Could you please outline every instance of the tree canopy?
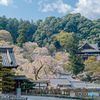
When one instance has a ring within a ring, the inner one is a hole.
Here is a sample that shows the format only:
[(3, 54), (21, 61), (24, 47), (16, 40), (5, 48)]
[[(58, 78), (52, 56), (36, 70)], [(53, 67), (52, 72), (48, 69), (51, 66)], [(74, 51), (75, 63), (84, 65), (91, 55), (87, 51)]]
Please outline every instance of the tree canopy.
[(87, 61), (84, 62), (86, 66), (85, 69), (85, 71), (89, 72), (87, 73), (91, 75), (92, 75), (94, 71), (95, 72), (100, 72), (100, 64), (96, 57), (94, 56), (90, 56), (92, 57), (89, 57)]
[(26, 23), (22, 23), (20, 26), (19, 31), (18, 29), (19, 37), (17, 38), (18, 46), (22, 47), (23, 43), (27, 42), (28, 38), (26, 37), (28, 36), (27, 31), (27, 24)]
[(28, 21), (22, 20), (23, 19), (18, 20), (15, 18), (12, 19), (12, 18), (7, 19), (5, 16), (0, 17), (0, 30), (5, 30), (9, 31), (11, 35), (13, 38), (13, 42), (16, 43), (17, 43), (17, 38), (18, 38), (20, 34), (18, 34), (18, 30), (19, 30), (21, 25), (25, 22), (27, 25), (27, 40), (32, 42), (36, 42), (40, 47), (44, 46), (48, 43), (49, 45), (52, 44), (58, 49), (61, 48), (59, 43), (56, 37), (61, 31), (70, 33), (74, 32), (79, 40), (81, 42), (88, 41), (90, 43), (98, 43), (100, 40), (100, 19), (93, 21), (90, 20), (82, 16), (78, 13), (76, 14), (68, 14), (60, 18), (61, 17), (57, 17), (57, 19), (55, 16), (47, 17), (44, 22), (40, 19), (35, 23), (34, 24), (33, 19), (31, 22), (27, 20)]
[(35, 84), (28, 79), (25, 79), (23, 82), (23, 84), (21, 84), (21, 90), (24, 91), (28, 90), (29, 92), (30, 89), (34, 89), (34, 86), (37, 84)]

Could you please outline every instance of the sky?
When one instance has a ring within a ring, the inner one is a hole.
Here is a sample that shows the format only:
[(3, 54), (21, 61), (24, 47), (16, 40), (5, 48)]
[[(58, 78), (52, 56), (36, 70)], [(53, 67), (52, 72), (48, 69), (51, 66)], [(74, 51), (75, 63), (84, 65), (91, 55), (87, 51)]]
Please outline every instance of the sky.
[(0, 0), (0, 16), (1, 18), (4, 14), (7, 18), (17, 18), (19, 21), (22, 17), (23, 20), (29, 20), (29, 21), (33, 20), (35, 22), (40, 19), (42, 19), (44, 21), (46, 17), (54, 16), (57, 17), (62, 17), (69, 13), (75, 14), (73, 13), (79, 13), (83, 16), (91, 20), (96, 20), (100, 18), (100, 0)]

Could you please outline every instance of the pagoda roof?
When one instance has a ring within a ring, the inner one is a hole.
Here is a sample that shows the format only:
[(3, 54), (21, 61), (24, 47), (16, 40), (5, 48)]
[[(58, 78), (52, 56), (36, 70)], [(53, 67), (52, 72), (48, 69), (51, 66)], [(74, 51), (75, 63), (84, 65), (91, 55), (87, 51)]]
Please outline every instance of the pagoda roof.
[(87, 43), (81, 44), (79, 44), (79, 48), (83, 48), (84, 49), (80, 52), (83, 53), (100, 53), (99, 46), (98, 48), (98, 44), (90, 44), (86, 42)]
[(2, 63), (3, 67), (10, 68), (17, 68), (18, 67), (18, 63), (17, 65), (14, 54), (13, 49), (12, 47), (0, 47), (0, 52), (1, 52), (0, 56), (2, 56), (2, 60), (4, 60), (0, 63)]
[(86, 45), (89, 45), (87, 46), (91, 47), (91, 49), (98, 49), (98, 44), (97, 43), (95, 44), (90, 44), (87, 42), (86, 42), (82, 44), (79, 44), (79, 47), (82, 48)]

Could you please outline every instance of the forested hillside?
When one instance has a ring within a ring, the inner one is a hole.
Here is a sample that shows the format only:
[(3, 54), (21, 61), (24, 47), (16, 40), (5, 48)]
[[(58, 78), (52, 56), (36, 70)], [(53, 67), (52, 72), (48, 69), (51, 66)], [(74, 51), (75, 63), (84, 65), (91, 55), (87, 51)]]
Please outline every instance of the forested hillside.
[(32, 21), (31, 22), (27, 20), (27, 21), (20, 19), (20, 21), (15, 18), (13, 19), (9, 18), (8, 20), (5, 16), (1, 17), (0, 18), (0, 30), (6, 30), (10, 32), (13, 38), (13, 42), (16, 43), (18, 42), (17, 38), (20, 36), (21, 36), (19, 32), (22, 28), (22, 24), (25, 23), (27, 24), (27, 39), (25, 40), (35, 42), (41, 47), (44, 46), (50, 47), (49, 46), (53, 47), (60, 48), (60, 45), (58, 41), (57, 40), (56, 36), (62, 31), (70, 33), (73, 32), (75, 33), (79, 42), (87, 41), (91, 43), (98, 43), (99, 40), (100, 42), (100, 19), (93, 21), (90, 20), (82, 16), (78, 13), (76, 14), (67, 14), (67, 15), (62, 17), (62, 18), (57, 17), (57, 18), (53, 16), (49, 17), (46, 18), (45, 21), (39, 20), (35, 23)]
[[(32, 20), (31, 22), (27, 20), (27, 21), (21, 19), (19, 20), (15, 19), (17, 18), (12, 19), (12, 18), (7, 19), (5, 16), (1, 17), (0, 18), (0, 46), (12, 46), (14, 49), (16, 61), (17, 61), (18, 65), (20, 65), (18, 69), (14, 70), (15, 73), (19, 75), (25, 75), (29, 78), (36, 79), (46, 79), (53, 78), (53, 74), (55, 73), (59, 76), (62, 73), (70, 73), (74, 75), (80, 74), (80, 73), (84, 71), (87, 72), (87, 77), (78, 77), (82, 80), (91, 81), (96, 81), (100, 84), (100, 62), (100, 55), (98, 58), (92, 57), (91, 57), (86, 61), (85, 61), (83, 65), (83, 60), (77, 55), (74, 54), (78, 53), (78, 42), (80, 43), (86, 41), (87, 41), (91, 43), (96, 43), (100, 42), (100, 19), (92, 21), (82, 16), (79, 13), (75, 14), (66, 14), (68, 15), (61, 17), (63, 18), (57, 18), (53, 16), (52, 17), (48, 17), (44, 20), (46, 21), (38, 20), (35, 24)], [(62, 52), (63, 48), (65, 50), (69, 52)], [(16, 44), (18, 45), (13, 45)], [(77, 69), (76, 67), (77, 64)]]
[(17, 43), (17, 39), (19, 35), (18, 31), (22, 28), (22, 24), (25, 23), (27, 24), (27, 32), (28, 34), (27, 41), (32, 41), (32, 36), (35, 32), (37, 28), (37, 26), (35, 23), (34, 24), (32, 20), (31, 22), (27, 20), (28, 21), (25, 21), (21, 19), (20, 20), (20, 21), (15, 18), (14, 19), (10, 18), (8, 19), (4, 16), (2, 17), (0, 17), (0, 30), (6, 30), (10, 32), (13, 38), (13, 42), (16, 43)]

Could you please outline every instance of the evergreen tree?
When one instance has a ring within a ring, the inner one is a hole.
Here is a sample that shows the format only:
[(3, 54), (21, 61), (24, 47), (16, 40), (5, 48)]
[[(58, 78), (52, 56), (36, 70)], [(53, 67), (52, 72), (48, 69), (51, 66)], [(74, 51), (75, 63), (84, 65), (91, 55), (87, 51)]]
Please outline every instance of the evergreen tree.
[(9, 18), (8, 23), (6, 26), (6, 30), (9, 31), (13, 39), (13, 41), (15, 44), (18, 37), (17, 30), (18, 32), (19, 21), (15, 18), (13, 19)]
[(78, 57), (78, 53), (82, 50), (80, 50), (78, 44), (78, 40), (75, 34), (73, 33), (67, 33), (61, 32), (57, 37), (57, 38), (60, 43), (60, 45), (64, 47), (64, 49), (65, 47), (67, 51), (68, 51), (70, 55), (69, 56), (69, 60), (70, 64), (69, 62), (70, 70), (74, 75), (76, 75), (84, 70), (84, 66), (82, 58), (79, 56)]
[(22, 47), (22, 44), (26, 42), (27, 42), (28, 33), (27, 32), (27, 26), (26, 22), (23, 22), (21, 25), (19, 31), (18, 29), (19, 37), (17, 39), (18, 46)]
[(69, 52), (70, 56), (69, 54), (69, 60), (70, 64), (69, 64), (71, 68), (71, 72), (75, 75), (76, 75), (83, 71), (84, 69), (83, 59), (79, 56), (78, 55), (78, 54), (81, 50), (79, 48), (77, 41), (76, 42), (75, 37), (73, 34), (71, 38), (70, 36), (68, 43), (67, 41), (67, 48)]
[[(12, 74), (11, 69), (5, 68), (4, 69), (1, 63), (0, 64), (0, 88), (3, 92), (7, 91), (7, 92), (13, 89), (14, 89), (14, 83), (15, 85), (14, 79), (10, 78), (9, 76), (13, 75), (13, 72)], [(0, 55), (0, 63), (2, 61), (2, 57)]]
[(2, 88), (2, 84), (1, 81), (2, 83), (2, 78), (3, 74), (1, 70), (2, 70), (2, 66), (1, 61), (2, 61), (2, 57), (0, 55), (0, 91), (2, 91), (2, 90), (1, 86)]
[(21, 84), (21, 90), (23, 91), (27, 90), (30, 91), (28, 90), (33, 89), (33, 87), (37, 84), (35, 84), (29, 80), (27, 79), (25, 79), (23, 84)]
[(12, 78), (8, 76), (12, 76), (14, 74), (10, 71), (12, 70), (7, 68), (2, 68), (3, 77), (2, 78), (2, 89), (3, 91), (7, 91), (7, 92), (13, 89), (14, 89), (14, 85), (15, 83), (13, 78)]

